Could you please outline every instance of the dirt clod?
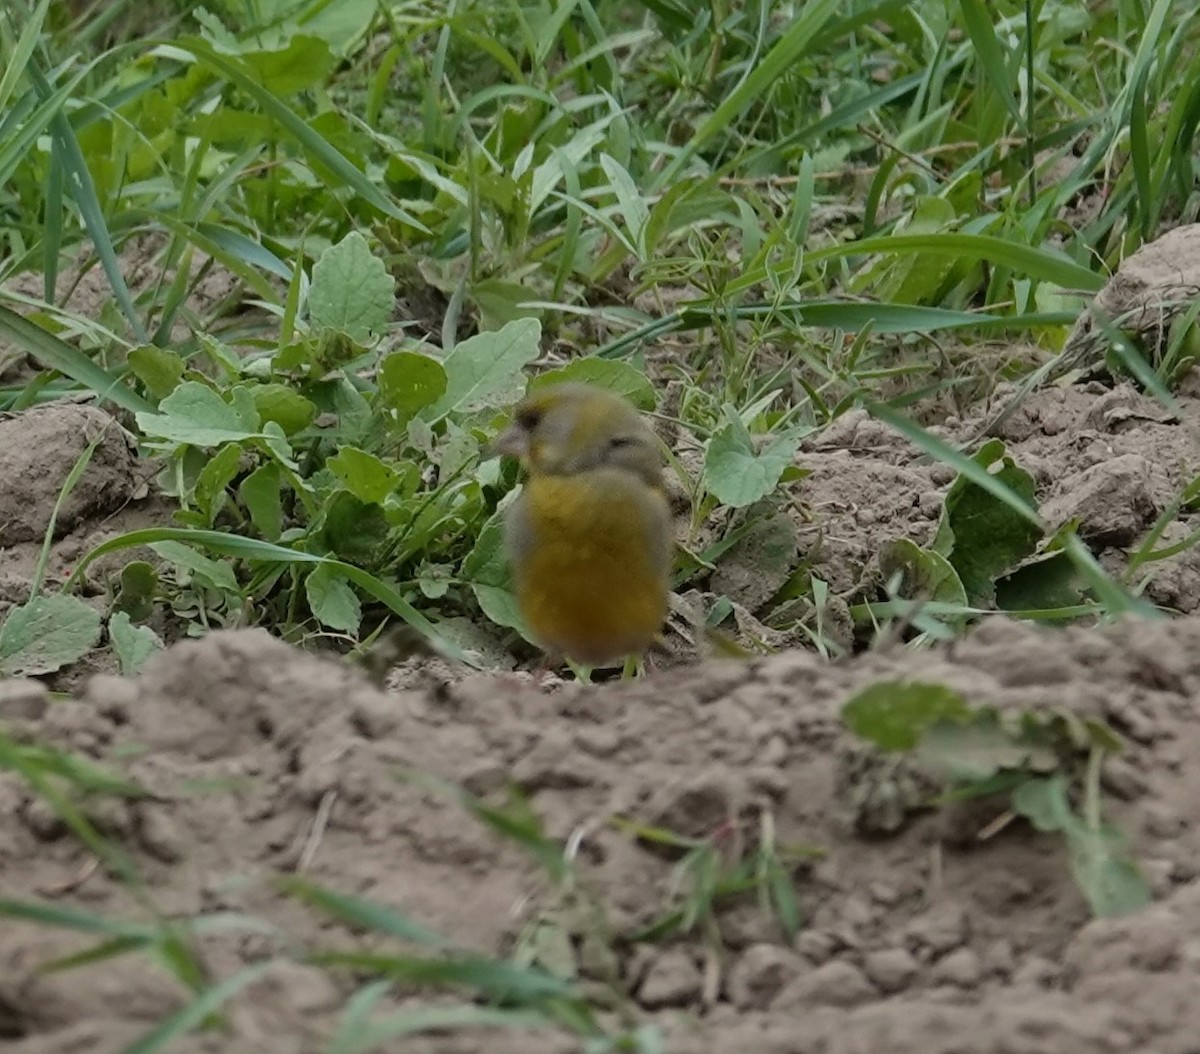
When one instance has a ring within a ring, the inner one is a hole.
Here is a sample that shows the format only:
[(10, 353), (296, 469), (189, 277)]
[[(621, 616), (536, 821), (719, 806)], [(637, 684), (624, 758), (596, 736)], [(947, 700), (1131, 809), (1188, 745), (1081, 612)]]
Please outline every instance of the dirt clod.
[(803, 959), (783, 947), (769, 944), (756, 944), (746, 949), (731, 968), (728, 980), (728, 991), (730, 1002), (740, 1009), (765, 1009), (782, 989), (806, 969)]
[(882, 949), (867, 955), (864, 960), (864, 973), (882, 992), (893, 993), (906, 988), (920, 970), (920, 964), (905, 947)]
[(695, 1001), (701, 993), (703, 981), (702, 975), (691, 954), (681, 949), (670, 949), (654, 957), (649, 966), (638, 992), (639, 1002), (649, 1009), (685, 1006)]
[(1047, 504), (1043, 511), (1053, 529), (1072, 519), (1077, 519), (1079, 536), (1101, 547), (1130, 545), (1153, 520), (1158, 513), (1151, 484), (1155, 469), (1147, 459), (1135, 454), (1127, 454), (1092, 466), (1063, 483), (1063, 493)]
[(851, 963), (841, 959), (831, 961), (803, 974), (782, 990), (772, 1004), (772, 1009), (779, 1012), (800, 1011), (807, 1008), (824, 1006), (845, 1008), (860, 1005), (873, 999), (878, 993), (863, 972)]
[(132, 439), (109, 415), (89, 405), (57, 405), (27, 410), (0, 421), (0, 547), (40, 540), (48, 527), (55, 504), (71, 470), (90, 442), (102, 437), (84, 473), (61, 508), (55, 524), (56, 537), (65, 534), (84, 519), (114, 512), (134, 496), (137, 486)]

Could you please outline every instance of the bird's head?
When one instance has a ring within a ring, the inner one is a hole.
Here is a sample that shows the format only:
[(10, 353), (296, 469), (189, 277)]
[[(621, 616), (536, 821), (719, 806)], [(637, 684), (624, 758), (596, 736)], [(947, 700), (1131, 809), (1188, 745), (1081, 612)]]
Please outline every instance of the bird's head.
[(662, 459), (659, 443), (650, 426), (630, 403), (607, 390), (580, 383), (561, 383), (536, 390), (517, 405), (511, 425), (494, 441), (495, 451), (519, 458), (530, 475), (573, 475), (602, 467), (615, 468), (631, 472), (653, 487), (662, 487)]

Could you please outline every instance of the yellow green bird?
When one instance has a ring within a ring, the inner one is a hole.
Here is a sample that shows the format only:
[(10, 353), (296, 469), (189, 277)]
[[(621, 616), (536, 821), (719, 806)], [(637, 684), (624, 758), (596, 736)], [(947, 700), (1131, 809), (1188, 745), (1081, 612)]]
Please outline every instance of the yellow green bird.
[(547, 654), (590, 666), (610, 666), (643, 654), (659, 635), (667, 612), (673, 544), (671, 514), (663, 488), (661, 447), (648, 423), (628, 401), (606, 390), (580, 383), (563, 383), (538, 389), (517, 405), (511, 426), (495, 441), (496, 451), (519, 458), (527, 474), (522, 491), (507, 513), (505, 540), (518, 606), (530, 632)]

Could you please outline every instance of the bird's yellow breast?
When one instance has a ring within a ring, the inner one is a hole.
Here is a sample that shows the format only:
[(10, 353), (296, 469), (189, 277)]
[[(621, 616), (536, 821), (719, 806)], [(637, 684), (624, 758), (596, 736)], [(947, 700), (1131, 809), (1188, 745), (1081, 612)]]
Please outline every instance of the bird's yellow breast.
[(509, 547), (517, 599), (528, 628), (541, 645), (584, 663), (600, 666), (646, 650), (660, 631), (666, 614), (671, 547), (669, 510), (662, 494), (626, 472), (607, 468), (568, 476), (538, 476), (528, 479), (509, 520)]

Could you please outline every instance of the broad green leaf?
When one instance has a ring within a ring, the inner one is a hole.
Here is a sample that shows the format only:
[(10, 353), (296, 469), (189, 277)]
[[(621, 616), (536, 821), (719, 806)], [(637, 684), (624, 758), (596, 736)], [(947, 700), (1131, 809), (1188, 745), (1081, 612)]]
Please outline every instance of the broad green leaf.
[[(981, 606), (991, 605), (995, 598), (995, 579), (1033, 554), (1042, 535), (1040, 528), (971, 480), (960, 475), (951, 486), (945, 498), (941, 522), (952, 534), (954, 541), (948, 559), (958, 573), (970, 601)], [(1002, 441), (994, 439), (988, 441), (972, 459), (994, 480), (1008, 489), (1030, 507), (1036, 508), (1034, 479), (1007, 455)]]
[(480, 311), (480, 328), (484, 330), (498, 329), (512, 321), (523, 318), (540, 318), (542, 314), (541, 307), (522, 306), (536, 298), (531, 290), (517, 283), (494, 279), (487, 279), (471, 284), (467, 295)]
[(101, 628), (101, 616), (97, 611), (76, 597), (64, 594), (39, 595), (24, 605), (11, 608), (0, 628), (0, 675), (14, 677), (51, 673), (80, 659), (98, 642)]
[(948, 560), (939, 553), (923, 549), (910, 539), (902, 538), (883, 545), (877, 558), (886, 583), (900, 573), (899, 595), (907, 599), (926, 599), (941, 603), (967, 606), (967, 596), (958, 574)]
[(341, 242), (326, 249), (313, 267), (312, 283), (308, 296), (309, 318), (315, 326), (344, 333), (357, 343), (364, 344), (381, 335), (390, 321), (395, 301), (395, 284), (382, 261), (373, 255), (363, 235), (353, 230)]
[(154, 631), (146, 626), (134, 626), (128, 614), (121, 610), (111, 616), (108, 626), (109, 636), (123, 676), (135, 676), (154, 653), (164, 647), (163, 643)]
[(190, 546), (174, 541), (159, 541), (151, 544), (151, 549), (168, 562), (187, 571), (206, 585), (229, 593), (239, 593), (239, 587), (231, 565), (227, 562), (214, 560), (198, 552)]
[(1088, 584), (1069, 554), (1059, 551), (1029, 561), (996, 581), (996, 607), (1006, 611), (1021, 611), (1063, 609), (1080, 604), (1088, 594)]
[(1102, 917), (1118, 916), (1138, 910), (1150, 903), (1151, 897), (1146, 881), (1128, 854), (1120, 835), (1106, 827), (1094, 828), (1071, 810), (1065, 778), (1057, 776), (1045, 779), (1030, 779), (1012, 793), (1013, 808), (1027, 818), (1036, 829), (1043, 832), (1062, 832), (1066, 837), (1073, 876), (1095, 916)]
[(267, 90), (279, 96), (291, 95), (314, 87), (324, 82), (333, 67), (335, 59), (326, 42), (313, 36), (297, 35), (283, 49), (267, 50), (244, 50), (241, 57), (244, 66), (256, 74), (256, 80)]
[(784, 513), (768, 509), (751, 509), (746, 515), (754, 517), (734, 543), (718, 560), (716, 570), (711, 577), (710, 591), (727, 597), (751, 611), (759, 609), (785, 584), (796, 559), (798, 548), (796, 525), (793, 519)]
[(511, 587), (509, 566), (503, 545), (505, 512), (497, 511), (480, 529), (475, 545), (464, 561), (461, 576), (468, 582), (485, 615), (497, 625), (515, 629), (527, 639), (531, 639), (520, 615), (515, 595)]
[(158, 573), (152, 565), (144, 561), (131, 561), (122, 569), (119, 586), (114, 602), (114, 609), (128, 614), (131, 618), (139, 621), (149, 618), (153, 611), (153, 602), (159, 587)]
[(263, 433), (259, 441), (262, 447), (284, 468), (293, 474), (292, 482), (298, 493), (307, 488), (306, 482), (298, 477), (299, 466), (294, 458), (292, 449), (279, 425), (269, 420), (263, 427)]
[(1031, 779), (1014, 790), (1011, 801), (1017, 812), (1026, 817), (1034, 828), (1044, 833), (1068, 831), (1078, 820), (1072, 813), (1067, 795), (1065, 779), (1060, 775), (1045, 778)]
[(237, 444), (226, 444), (205, 465), (198, 476), (194, 491), (194, 499), (205, 521), (205, 526), (212, 526), (223, 507), (226, 500), (226, 489), (239, 472), (243, 451)]
[(326, 467), (335, 474), (345, 487), (355, 496), (365, 502), (382, 505), (395, 490), (400, 479), (400, 472), (374, 455), (356, 448), (347, 446), (340, 449), (337, 454), (326, 461)]
[(971, 711), (965, 699), (956, 691), (940, 684), (911, 681), (885, 681), (876, 683), (857, 693), (842, 707), (842, 719), (851, 731), (884, 750), (901, 751), (913, 749), (927, 730), (939, 721), (963, 722), (970, 719)]
[(447, 390), (447, 373), (442, 363), (428, 356), (406, 351), (399, 351), (386, 356), (380, 365), (378, 379), (380, 401), (383, 406), (393, 411), (397, 425), (403, 426), (419, 413), (442, 399)]
[(1150, 903), (1152, 898), (1148, 884), (1136, 864), (1130, 857), (1119, 835), (1109, 830), (1094, 831), (1082, 826), (1068, 834), (1068, 847), (1073, 876), (1088, 902), (1093, 914), (1098, 917), (1115, 917), (1139, 911)]
[(714, 434), (707, 447), (704, 471), (704, 486), (723, 504), (737, 508), (752, 504), (769, 494), (775, 489), (784, 471), (791, 464), (800, 439), (793, 435), (765, 436), (755, 440), (740, 421), (734, 419)]
[(276, 422), (287, 436), (291, 436), (307, 427), (316, 416), (317, 408), (313, 403), (290, 386), (276, 382), (252, 386), (251, 391), (260, 422)]
[(338, 490), (327, 502), (321, 538), (330, 551), (348, 562), (368, 566), (374, 564), (387, 537), (389, 526), (383, 510), (379, 505), (365, 502), (346, 490)]
[(526, 640), (532, 642), (532, 638), (522, 618), (516, 597), (511, 588), (478, 582), (473, 582), (470, 587), (486, 617), (497, 625), (517, 630)]
[(238, 493), (247, 510), (256, 529), (268, 540), (275, 541), (280, 537), (283, 527), (282, 493), (282, 474), (279, 465), (274, 462), (266, 462), (251, 473), (239, 484)]
[(451, 412), (465, 412), (512, 403), (525, 388), (523, 369), (540, 355), (541, 325), (536, 319), (520, 319), (509, 323), (499, 330), (481, 333), (459, 343), (444, 361), (447, 385), (444, 395), (422, 415), (432, 421)]
[(131, 372), (143, 383), (148, 391), (157, 399), (164, 399), (173, 392), (181, 380), (185, 369), (185, 362), (177, 353), (154, 345), (141, 345), (128, 352), (128, 361)]
[(1003, 770), (1053, 771), (1059, 761), (1053, 749), (1024, 742), (1002, 727), (992, 712), (976, 713), (968, 722), (939, 720), (922, 732), (915, 754), (925, 767), (944, 778), (956, 782), (972, 782), (989, 779)]
[(655, 409), (657, 400), (654, 388), (645, 372), (622, 360), (588, 357), (573, 360), (565, 366), (538, 374), (529, 382), (528, 391), (534, 391), (549, 384), (568, 382), (587, 383), (607, 390), (626, 398), (641, 411), (651, 411)]
[(472, 432), (448, 420), (445, 424), (445, 431), (434, 451), (434, 459), (440, 470), (442, 479), (453, 478), (476, 463), (480, 454), (480, 443)]
[[(1039, 707), (1017, 712), (1019, 732), (1028, 741), (1045, 743), (1064, 753), (1086, 754), (1094, 750), (1116, 754), (1125, 748), (1124, 740), (1101, 719), (1082, 716), (1062, 707)], [(1003, 711), (1004, 718), (1011, 720), (1014, 711)]]
[(474, 546), (463, 562), (462, 575), (464, 579), (473, 583), (482, 583), (498, 586), (506, 586), (510, 578), (503, 546), (504, 538), (505, 510), (498, 510), (480, 528)]
[(339, 56), (346, 57), (371, 26), (379, 10), (377, 0), (337, 0), (336, 3), (319, 4), (306, 11), (303, 21), (305, 31), (328, 43), (329, 47)]
[(331, 565), (323, 564), (315, 568), (305, 579), (305, 593), (311, 611), (321, 624), (332, 629), (351, 634), (357, 634), (362, 618), (361, 603), (346, 578)]
[(216, 446), (226, 443), (237, 443), (258, 434), (257, 421), (250, 425), (232, 405), (224, 401), (218, 393), (206, 385), (195, 381), (188, 381), (179, 385), (171, 395), (161, 401), (158, 413), (141, 412), (135, 415), (140, 429), (146, 436), (199, 446)]

